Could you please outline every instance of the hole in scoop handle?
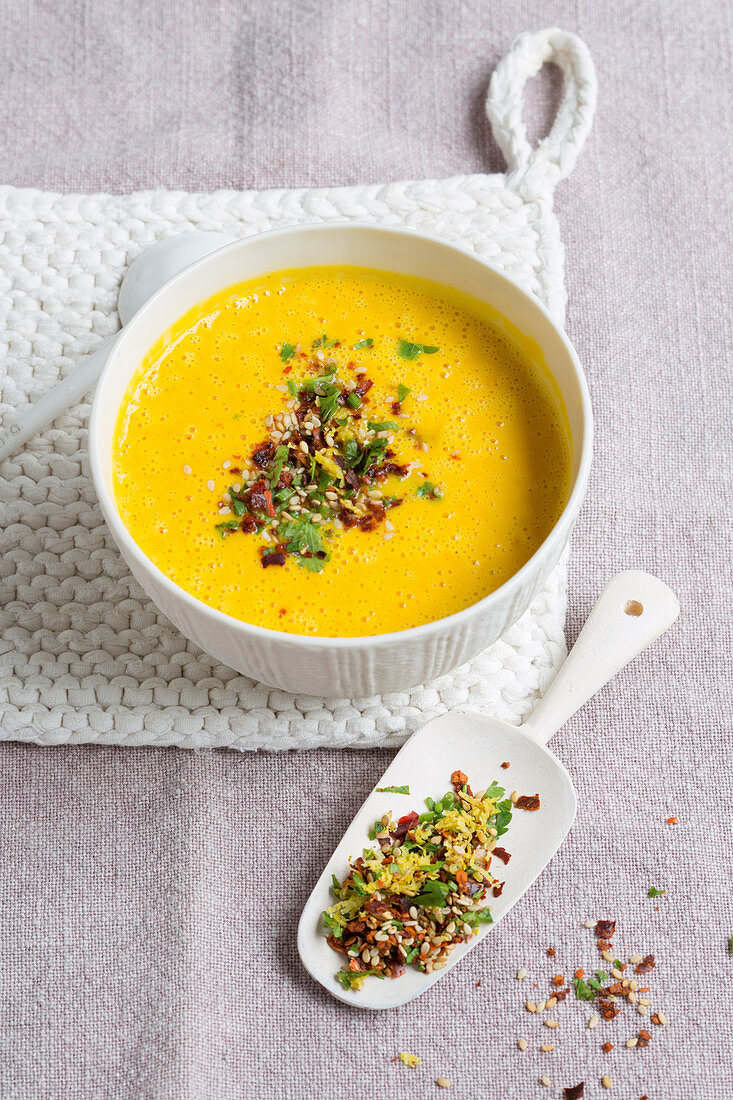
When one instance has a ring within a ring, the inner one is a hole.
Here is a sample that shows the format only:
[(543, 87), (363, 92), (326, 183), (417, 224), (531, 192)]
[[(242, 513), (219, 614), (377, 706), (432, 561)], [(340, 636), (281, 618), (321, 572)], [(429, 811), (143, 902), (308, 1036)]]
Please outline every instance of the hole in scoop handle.
[(581, 707), (632, 659), (674, 623), (680, 612), (678, 600), (666, 584), (647, 573), (630, 570), (616, 575), (603, 590), (567, 659), (523, 728), (543, 744)]

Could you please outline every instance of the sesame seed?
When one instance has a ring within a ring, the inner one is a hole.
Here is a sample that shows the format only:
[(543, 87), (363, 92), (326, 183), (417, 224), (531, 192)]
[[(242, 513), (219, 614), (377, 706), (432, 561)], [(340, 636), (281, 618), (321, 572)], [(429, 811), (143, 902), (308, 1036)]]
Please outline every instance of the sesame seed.
[(637, 1010), (638, 1014), (644, 1016), (648, 1015), (648, 1009), (646, 1005), (641, 1004), (637, 1006)]
[(544, 1022), (545, 1026), (549, 1028), (556, 1028), (559, 1026), (557, 1021), (553, 1019), (546, 1019)]
[(513, 804), (517, 804), (516, 803), (518, 799), (518, 793), (515, 789), (510, 795), (510, 799)]
[(451, 1087), (451, 1081), (447, 1078), (441, 1077), (436, 1078), (436, 1083), (439, 1087), (443, 1088), (447, 1088)]
[(517, 980), (522, 980), (527, 977), (528, 971), (524, 968), (520, 968), (517, 972), (516, 976)]
[(638, 987), (638, 982), (635, 978), (630, 981), (630, 988), (635, 991)]
[(356, 368), (355, 373), (357, 375), (363, 375), (367, 373), (367, 368), (363, 366), (361, 366)]
[(631, 990), (628, 995), (628, 999), (631, 1004), (637, 1004), (637, 995), (635, 991)]
[(648, 1006), (651, 1004), (651, 1000), (647, 998), (640, 998), (639, 1000), (639, 1004), (644, 1006)]
[(192, 471), (191, 467), (189, 465), (185, 464), (183, 468), (184, 475), (191, 475)]
[(637, 964), (641, 962), (643, 958), (643, 956), (639, 954), (631, 955), (628, 961), (632, 964)]
[(423, 402), (428, 400), (428, 395), (426, 394), (419, 394), (421, 395), (417, 395), (416, 400), (419, 402)]
[(394, 533), (393, 531), (391, 532), (387, 532), (383, 537), (383, 541), (388, 541), (394, 537)]
[(638, 1038), (634, 1037), (626, 1041), (625, 1046), (630, 1049), (636, 1047), (638, 1043)]
[(593, 921), (589, 919), (584, 922), (584, 927), (588, 929), (589, 929), (593, 928), (596, 922)]
[(225, 470), (229, 469), (231, 465), (231, 461), (229, 460), (225, 460), (222, 464), (222, 468)]
[(554, 1044), (543, 1044), (540, 1049), (544, 1052), (554, 1052), (555, 1048)]
[(521, 1051), (525, 1051), (528, 1045), (527, 1040), (521, 1037), (518, 1041), (518, 1047)]
[(657, 1011), (656, 1015), (658, 1022), (660, 1026), (666, 1026), (668, 1022), (665, 1014), (661, 1011)]
[(598, 1026), (600, 1019), (599, 1015), (595, 1014), (588, 1020), (588, 1028), (592, 1030)]
[(607, 961), (613, 961), (614, 957), (614, 953), (608, 950), (603, 950), (601, 953), (603, 958)]
[(315, 355), (316, 359), (321, 363), (324, 363), (325, 359), (324, 353), (321, 349), (317, 349)]
[(537, 1005), (529, 999), (526, 1003), (526, 1007), (529, 1012), (533, 1013), (537, 1012)]
[(498, 832), (497, 829), (492, 827), (488, 830), (489, 834), (490, 835), (494, 837), (498, 836)]
[(614, 967), (611, 972), (614, 977), (618, 979), (620, 979), (623, 977), (623, 973), (618, 968)]
[(223, 507), (219, 509), (219, 514), (222, 515), (227, 515), (231, 514), (231, 508), (227, 506)]
[(551, 1086), (551, 1079), (547, 1075), (543, 1075), (540, 1079), (541, 1084), (547, 1087)]
[(557, 1003), (557, 998), (553, 996), (548, 999), (545, 1006), (549, 1009), (551, 1009), (555, 1007)]
[(429, 449), (429, 445), (425, 442), (419, 443), (419, 447), (423, 452), (427, 452)]
[(539, 1014), (540, 1013), (544, 1010), (546, 1006), (546, 1002), (543, 1000), (536, 1005), (536, 1010)]
[(237, 482), (231, 486), (233, 492), (238, 493), (241, 491), (242, 487), (241, 483)]
[(299, 445), (300, 450), (305, 454), (309, 454), (309, 450), (308, 445), (305, 441), (302, 440)]
[(215, 483), (213, 480), (209, 480), (206, 484), (208, 489), (213, 492), (215, 488)]
[(602, 1083), (605, 1089), (610, 1089), (613, 1083), (611, 1078), (607, 1075), (602, 1076)]
[(275, 388), (278, 391), (283, 393), (288, 392), (288, 387), (285, 385), (276, 385)]

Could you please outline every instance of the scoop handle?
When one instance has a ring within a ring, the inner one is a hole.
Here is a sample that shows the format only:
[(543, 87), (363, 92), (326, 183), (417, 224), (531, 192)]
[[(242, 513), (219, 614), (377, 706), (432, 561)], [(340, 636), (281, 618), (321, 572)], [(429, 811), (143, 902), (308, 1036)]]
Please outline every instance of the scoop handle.
[(544, 744), (581, 707), (630, 661), (674, 623), (680, 613), (680, 605), (675, 595), (664, 582), (642, 571), (629, 570), (616, 574), (604, 588), (590, 614), (572, 650), (542, 699), (521, 728)]

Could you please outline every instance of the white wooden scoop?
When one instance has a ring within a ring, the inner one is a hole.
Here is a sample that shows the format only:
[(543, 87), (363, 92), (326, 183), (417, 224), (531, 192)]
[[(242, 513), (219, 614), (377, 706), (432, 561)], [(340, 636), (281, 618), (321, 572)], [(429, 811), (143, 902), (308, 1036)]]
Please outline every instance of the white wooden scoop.
[[(661, 581), (641, 571), (625, 571), (614, 577), (604, 588), (572, 650), (537, 708), (521, 728), (476, 714), (446, 714), (428, 723), (408, 740), (379, 781), (377, 787), (409, 785), (410, 796), (373, 792), (362, 806), (324, 870), (305, 907), (298, 927), (298, 949), (305, 968), (333, 997), (361, 1008), (384, 1009), (403, 1005), (429, 988), (496, 926), (540, 874), (567, 835), (576, 814), (576, 795), (567, 771), (545, 746), (550, 737), (600, 688), (677, 619), (680, 605), (671, 590)], [(450, 775), (456, 768), (465, 772), (474, 791), (482, 791), (496, 778), (509, 793), (540, 794), (541, 808), (533, 813), (517, 809), (501, 843), (512, 856), (507, 866), (494, 859), (491, 871), (505, 883), (502, 895), (490, 903), (495, 924), (481, 926), (477, 936), (453, 950), (444, 969), (426, 975), (409, 966), (400, 978), (382, 980), (369, 976), (360, 991), (345, 991), (334, 978), (345, 958), (327, 945), (319, 915), (335, 901), (329, 890), (332, 873), (341, 881), (346, 876), (349, 859), (371, 844), (367, 834), (375, 820), (391, 809), (395, 819), (412, 810), (423, 812), (426, 795), (438, 799), (451, 788)], [(500, 765), (507, 760), (511, 766), (505, 770)]]

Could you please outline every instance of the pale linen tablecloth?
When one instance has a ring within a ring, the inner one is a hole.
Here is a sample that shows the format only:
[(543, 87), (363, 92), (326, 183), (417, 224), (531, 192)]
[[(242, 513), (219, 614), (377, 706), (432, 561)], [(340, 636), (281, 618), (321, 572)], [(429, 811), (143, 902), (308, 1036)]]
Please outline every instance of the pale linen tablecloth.
[[(428, 177), (503, 167), (480, 110), (490, 70), (517, 33), (553, 22), (586, 38), (598, 67), (601, 95), (594, 133), (557, 202), (568, 256), (569, 331), (587, 368), (598, 424), (595, 465), (571, 560), (569, 634), (575, 635), (604, 579), (619, 568), (639, 565), (657, 573), (676, 589), (684, 609), (680, 623), (574, 719), (553, 743), (580, 792), (579, 820), (555, 862), (484, 946), (422, 999), (392, 1014), (367, 1015), (331, 1001), (301, 970), (294, 943), (298, 911), (337, 838), (390, 757), (389, 752), (256, 755), (0, 745), (0, 960), (0, 1097), (9, 1098), (313, 1098), (432, 1097), (439, 1074), (451, 1078), (454, 1099), (561, 1097), (561, 1086), (586, 1080), (586, 1097), (731, 1098), (732, 865), (730, 513), (731, 334), (727, 311), (731, 208), (723, 148), (729, 144), (730, 7), (720, 2), (575, 3), (397, 2), (115, 2), (72, 4), (10, 0), (0, 8), (0, 181), (66, 190), (324, 185)], [(652, 987), (670, 1022), (643, 1052), (622, 1045), (644, 1020), (625, 1014), (613, 1025), (589, 1033), (576, 1003), (562, 1005), (554, 1055), (537, 1051), (549, 1033), (521, 1008), (523, 991), (512, 974), (523, 963), (538, 980), (596, 962), (590, 934), (579, 924), (588, 914), (618, 918), (617, 947), (656, 952)], [(535, 94), (537, 127), (548, 117), (555, 89), (550, 79)], [(391, 1061), (402, 1049), (422, 1056), (418, 1070)], [(645, 897), (651, 884), (668, 889), (656, 902)], [(610, 1094), (599, 1084), (602, 1072), (614, 1078)], [(515, 1049), (521, 1034), (531, 1041), (525, 1055)]]

